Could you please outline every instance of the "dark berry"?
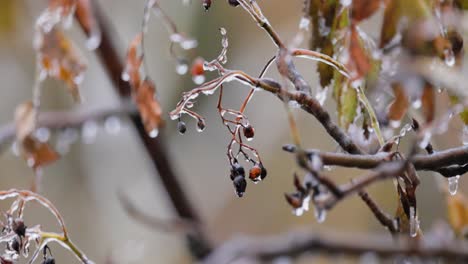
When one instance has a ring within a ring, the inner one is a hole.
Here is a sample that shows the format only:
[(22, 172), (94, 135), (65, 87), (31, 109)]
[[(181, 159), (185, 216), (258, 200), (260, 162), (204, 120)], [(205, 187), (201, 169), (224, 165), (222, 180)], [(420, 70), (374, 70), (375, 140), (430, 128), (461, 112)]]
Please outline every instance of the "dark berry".
[(41, 263), (44, 264), (55, 264), (55, 259), (52, 257), (48, 257)]
[(265, 179), (267, 175), (267, 171), (261, 163), (259, 165), (261, 169), (261, 173), (260, 174), (261, 180)]
[(249, 125), (243, 128), (243, 130), (244, 136), (249, 140), (253, 138), (255, 133), (254, 132), (254, 128), (251, 126)]
[(287, 145), (283, 145), (282, 149), (285, 151), (290, 152), (292, 153), (296, 151), (296, 146), (291, 144), (285, 144)]
[(25, 236), (26, 230), (27, 227), (25, 225), (23, 220), (19, 218), (18, 218), (14, 220), (12, 225), (13, 229), (13, 230), (18, 236), (23, 237)]
[(186, 130), (187, 130), (185, 122), (181, 121), (179, 121), (177, 125), (177, 128), (180, 134), (185, 134)]
[(233, 184), (235, 188), (236, 193), (238, 197), (242, 197), (244, 194), (246, 189), (247, 183), (244, 177), (243, 177), (239, 175), (238, 177), (237, 175), (233, 181)]
[(203, 119), (199, 119), (197, 123), (197, 130), (200, 132), (202, 132), (206, 127), (205, 121)]
[(235, 7), (239, 5), (239, 2), (236, 0), (228, 0), (228, 2), (230, 5)]
[(203, 0), (203, 6), (205, 9), (205, 11), (208, 11), (211, 6), (212, 2), (211, 0)]
[(16, 252), (19, 252), (20, 250), (20, 245), (19, 240), (16, 236), (11, 243), (10, 245), (10, 249)]
[(231, 176), (230, 174), (231, 180), (233, 180), (237, 177), (235, 176), (240, 176), (245, 177), (245, 169), (238, 163), (234, 163), (231, 168)]

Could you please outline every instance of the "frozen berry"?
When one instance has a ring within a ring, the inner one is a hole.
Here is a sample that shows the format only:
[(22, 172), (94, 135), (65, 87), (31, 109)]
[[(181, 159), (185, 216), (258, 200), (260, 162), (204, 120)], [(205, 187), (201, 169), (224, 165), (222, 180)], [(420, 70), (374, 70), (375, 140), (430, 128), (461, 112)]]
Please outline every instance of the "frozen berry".
[(236, 193), (238, 197), (242, 197), (244, 194), (246, 189), (247, 183), (244, 177), (243, 177), (239, 175), (238, 177), (237, 175), (233, 181), (233, 184), (235, 188)]
[(249, 125), (243, 128), (243, 130), (244, 136), (249, 140), (253, 139), (255, 133), (254, 132), (254, 128), (251, 126)]
[(177, 125), (177, 128), (180, 134), (185, 134), (186, 130), (187, 130), (185, 122), (181, 121), (179, 121)]
[(228, 0), (228, 2), (230, 5), (235, 7), (239, 5), (239, 2), (236, 0)]
[(249, 177), (253, 182), (257, 182), (261, 180), (261, 178), (262, 168), (257, 164), (256, 164), (250, 169), (249, 173)]

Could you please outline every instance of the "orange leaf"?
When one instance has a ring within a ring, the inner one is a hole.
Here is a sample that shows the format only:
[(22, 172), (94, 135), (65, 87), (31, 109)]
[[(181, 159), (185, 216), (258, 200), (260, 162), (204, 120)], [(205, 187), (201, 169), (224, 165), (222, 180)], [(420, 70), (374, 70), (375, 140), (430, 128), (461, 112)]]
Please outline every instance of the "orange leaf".
[(357, 22), (361, 21), (369, 17), (375, 13), (379, 8), (382, 4), (382, 0), (353, 0), (352, 3), (352, 9), (351, 15), (353, 20)]
[(23, 140), (22, 144), (22, 153), (29, 166), (35, 169), (48, 165), (56, 161), (60, 158), (59, 154), (52, 149), (47, 143), (42, 143), (32, 136), (28, 136)]
[(396, 121), (400, 121), (406, 113), (409, 106), (409, 102), (405, 92), (404, 89), (400, 83), (393, 83), (392, 86), (395, 98), (393, 102), (391, 104), (388, 111), (388, 118), (391, 120)]
[(371, 67), (370, 60), (369, 62), (369, 57), (365, 49), (364, 49), (362, 41), (356, 26), (351, 26), (350, 44), (349, 48), (350, 56), (349, 65), (348, 69), (351, 69), (351, 71), (355, 72), (356, 76), (352, 76), (357, 79), (361, 78), (366, 75), (369, 71)]
[(124, 73), (125, 79), (129, 81), (133, 89), (137, 89), (140, 85), (141, 81), (140, 73), (140, 69), (143, 60), (142, 56), (138, 56), (138, 47), (140, 46), (143, 36), (141, 32), (140, 34), (136, 35), (130, 44), (127, 54), (126, 65)]
[(39, 32), (40, 35), (37, 48), (38, 52), (38, 57), (39, 63), (43, 71), (47, 72), (47, 75), (59, 80), (64, 81), (67, 85), (70, 93), (75, 101), (80, 101), (81, 97), (79, 92), (78, 85), (81, 82), (86, 66), (82, 60), (82, 56), (78, 52), (71, 41), (64, 34), (61, 29), (55, 27), (48, 32)]
[(155, 137), (160, 126), (162, 122), (161, 116), (162, 112), (161, 107), (155, 96), (155, 86), (153, 82), (149, 79), (145, 79), (142, 83), (140, 87), (136, 90), (136, 94), (134, 96), (144, 125), (146, 130), (151, 137)]

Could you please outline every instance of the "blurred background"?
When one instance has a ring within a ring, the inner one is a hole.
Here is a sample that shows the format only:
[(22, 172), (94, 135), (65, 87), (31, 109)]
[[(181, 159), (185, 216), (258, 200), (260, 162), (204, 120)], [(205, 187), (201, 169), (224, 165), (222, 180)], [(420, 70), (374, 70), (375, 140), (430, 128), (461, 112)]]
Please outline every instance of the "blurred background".
[[(165, 112), (167, 143), (173, 163), (191, 200), (199, 211), (211, 239), (218, 243), (241, 234), (256, 235), (276, 234), (298, 228), (352, 232), (386, 233), (363, 203), (356, 197), (347, 200), (328, 213), (325, 223), (318, 224), (312, 210), (299, 217), (294, 216), (282, 193), (293, 191), (292, 176), (295, 171), (302, 175), (291, 155), (282, 151), (281, 145), (291, 143), (284, 106), (269, 93), (257, 92), (247, 109), (247, 115), (256, 130), (256, 138), (250, 144), (258, 149), (269, 174), (266, 180), (256, 185), (249, 183), (244, 198), (237, 198), (230, 179), (226, 149), (230, 136), (221, 122), (216, 110), (217, 96), (200, 96), (194, 108), (206, 118), (208, 128), (202, 133), (197, 133), (195, 122), (187, 121), (188, 131), (184, 136), (175, 131), (177, 123), (169, 120), (167, 113), (174, 108), (182, 92), (195, 87), (189, 75), (180, 77), (175, 71), (175, 65), (168, 52), (169, 42), (167, 33), (161, 21), (152, 16), (147, 34), (145, 56), (149, 69), (148, 73), (155, 82)], [(154, 176), (155, 172), (132, 126), (126, 118), (115, 117), (97, 125), (96, 133), (87, 134), (80, 130), (59, 131), (50, 142), (56, 147), (63, 138), (75, 143), (61, 147), (64, 154), (61, 160), (43, 170), (42, 194), (53, 202), (64, 216), (72, 238), (91, 259), (98, 263), (104, 263), (109, 258), (118, 263), (191, 263), (182, 235), (164, 233), (141, 225), (128, 217), (117, 198), (117, 191), (121, 191), (142, 210), (158, 218), (170, 219), (174, 214), (164, 189)], [(240, 69), (255, 76), (276, 51), (273, 43), (241, 8), (231, 8), (223, 1), (215, 0), (210, 11), (206, 13), (198, 0), (187, 6), (180, 1), (162, 0), (161, 5), (176, 22), (180, 30), (199, 40), (199, 48), (187, 54), (211, 60), (216, 57), (221, 49), (218, 27), (224, 27), (228, 30), (229, 44), (227, 69)], [(15, 108), (20, 103), (31, 99), (34, 79), (35, 52), (32, 47), (35, 20), (46, 5), (48, 1), (26, 0), (0, 0), (0, 124), (12, 121)], [(118, 97), (94, 54), (84, 48), (85, 37), (75, 24), (68, 32), (80, 48), (88, 63), (88, 69), (80, 89), (85, 101), (80, 105), (74, 104), (62, 83), (51, 79), (43, 83), (42, 110), (97, 109), (118, 104)], [(140, 28), (145, 0), (99, 0), (101, 5), (114, 25), (119, 39), (118, 46), (123, 57), (128, 44)], [(294, 38), (300, 20), (303, 1), (259, 0), (265, 14), (285, 41)], [(427, 229), (445, 217), (444, 198), (437, 190), (434, 177), (429, 174), (422, 174), (422, 185), (419, 189), (419, 209), (422, 228)], [(4, 149), (0, 158), (0, 189), (29, 188), (33, 179), (33, 173), (22, 159), (10, 149)], [(295, 110), (300, 127), (300, 132), (306, 147), (334, 151), (338, 147), (326, 134), (313, 117)], [(397, 199), (390, 181), (373, 185), (369, 191), (388, 213), (394, 214)], [(53, 219), (46, 210), (31, 204), (26, 211), (26, 225), (42, 224), (46, 230), (58, 230)], [(233, 108), (239, 107), (249, 90), (236, 82), (225, 86), (224, 104)], [(317, 90), (318, 84), (314, 62), (297, 61), (298, 68)], [(382, 15), (377, 15), (362, 26), (374, 38), (378, 38)], [(58, 263), (79, 263), (67, 252), (53, 244), (52, 249)], [(356, 170), (333, 169), (330, 173), (341, 183), (361, 173)], [(438, 137), (435, 146), (442, 148), (460, 144), (459, 137)], [(356, 262), (342, 257), (326, 258), (315, 254), (311, 259), (318, 262)], [(334, 100), (328, 99), (325, 106), (334, 114)], [(268, 77), (278, 77), (273, 66)], [(454, 133), (460, 133), (460, 128), (456, 123), (453, 127)], [(2, 202), (2, 210), (6, 209), (10, 202)], [(465, 187), (465, 181), (461, 179), (461, 188)], [(310, 258), (303, 263), (312, 263)]]

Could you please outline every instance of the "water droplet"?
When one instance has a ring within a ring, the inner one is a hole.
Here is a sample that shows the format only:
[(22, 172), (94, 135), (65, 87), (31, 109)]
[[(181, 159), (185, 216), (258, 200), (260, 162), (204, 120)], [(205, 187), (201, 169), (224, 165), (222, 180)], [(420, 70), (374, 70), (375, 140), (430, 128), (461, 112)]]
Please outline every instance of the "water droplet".
[(448, 188), (449, 192), (452, 196), (457, 194), (459, 179), (460, 179), (460, 175), (458, 175), (453, 177), (448, 178)]
[(180, 44), (182, 48), (182, 49), (187, 50), (189, 50), (195, 48), (198, 44), (196, 40), (191, 39), (187, 39), (183, 41)]
[(360, 256), (359, 263), (362, 264), (377, 264), (382, 262), (379, 259), (378, 255), (373, 252), (368, 252)]
[(422, 139), (419, 144), (419, 147), (423, 149), (427, 147), (430, 142), (430, 141), (432, 137), (432, 133), (429, 131), (425, 131), (424, 135)]
[(151, 138), (156, 138), (158, 136), (159, 132), (159, 130), (157, 129), (152, 129), (154, 130), (150, 131), (149, 136)]
[(35, 131), (35, 135), (38, 140), (43, 143), (47, 142), (50, 138), (50, 134), (51, 134), (49, 129), (44, 127), (41, 127)]
[(193, 82), (198, 85), (201, 85), (205, 80), (205, 76), (203, 75), (196, 75), (192, 77)]
[(300, 104), (298, 102), (294, 101), (289, 101), (288, 104), (289, 107), (295, 109), (300, 108)]
[(35, 164), (36, 163), (34, 158), (28, 158), (27, 161), (27, 165), (32, 168)]
[(187, 73), (188, 69), (188, 65), (185, 63), (181, 62), (176, 65), (176, 70), (177, 74), (181, 75), (185, 75)]
[(326, 220), (326, 216), (327, 212), (325, 209), (316, 207), (315, 208), (314, 212), (315, 216), (315, 217), (318, 223), (322, 223)]
[(322, 106), (323, 106), (327, 98), (328, 90), (326, 86), (325, 88), (321, 89), (316, 93), (315, 97), (320, 104)]
[(343, 6), (346, 7), (350, 5), (351, 5), (352, 1), (353, 0), (342, 0), (340, 1)]
[(20, 152), (19, 148), (18, 143), (17, 141), (14, 141), (11, 146), (11, 150), (13, 154), (14, 155), (18, 157), (20, 156)]
[(317, 171), (321, 171), (323, 167), (323, 162), (320, 156), (318, 155), (312, 155), (311, 161), (312, 167), (313, 170)]
[(419, 109), (422, 105), (422, 101), (418, 99), (418, 100), (413, 101), (412, 103), (412, 107), (415, 109)]
[(468, 125), (465, 125), (462, 134), (463, 132), (462, 137), (462, 141), (464, 145), (468, 145)]
[(119, 133), (121, 129), (121, 125), (120, 118), (116, 116), (111, 116), (107, 118), (104, 123), (104, 127), (107, 133), (114, 135), (118, 134)]
[(93, 30), (87, 40), (85, 45), (88, 50), (94, 50), (100, 45), (101, 41), (101, 34), (99, 30), (95, 29), (96, 30)]
[(308, 30), (310, 25), (310, 19), (307, 17), (302, 17), (299, 24), (299, 29), (304, 30)]
[(452, 50), (450, 49), (446, 49), (444, 52), (444, 59), (445, 63), (447, 66), (452, 67), (455, 65), (456, 59), (454, 54)]
[(98, 130), (98, 124), (94, 121), (88, 121), (84, 123), (81, 130), (81, 134), (83, 142), (83, 143), (88, 144), (89, 144), (93, 143), (96, 137)]
[(416, 237), (418, 233), (419, 228), (419, 224), (420, 224), (418, 219), (415, 207), (411, 206), (409, 211), (410, 215), (410, 236), (412, 237)]
[(400, 127), (401, 123), (400, 121), (396, 120), (390, 120), (390, 122), (389, 122), (391, 127), (394, 128), (396, 128)]
[(130, 79), (130, 76), (127, 71), (124, 71), (123, 73), (122, 71), (121, 78), (123, 81), (127, 81), (127, 83)]

